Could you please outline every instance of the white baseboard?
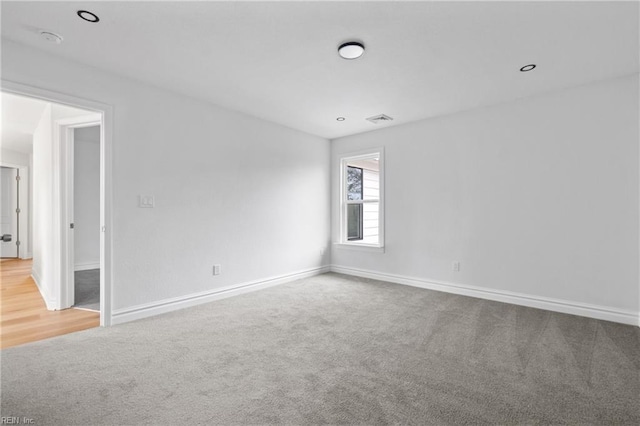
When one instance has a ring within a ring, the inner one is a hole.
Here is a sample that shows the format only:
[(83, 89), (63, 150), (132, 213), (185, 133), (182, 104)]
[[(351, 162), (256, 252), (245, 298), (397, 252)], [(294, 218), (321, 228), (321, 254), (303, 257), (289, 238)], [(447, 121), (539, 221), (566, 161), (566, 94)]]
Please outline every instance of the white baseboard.
[(36, 270), (32, 268), (31, 272), (31, 276), (35, 283), (43, 299), (48, 310), (55, 310), (56, 303), (55, 299), (51, 298), (43, 286), (41, 277), (39, 275)]
[(112, 316), (112, 325), (120, 324), (131, 321), (161, 314), (218, 300), (282, 284), (300, 279), (322, 274), (330, 271), (330, 266), (324, 266), (279, 276), (249, 282), (233, 286), (167, 299), (113, 311)]
[(338, 273), (417, 287), (427, 289), (513, 304), (569, 314), (616, 322), (631, 325), (640, 326), (640, 312), (636, 312), (608, 307), (573, 302), (500, 290), (494, 290), (473, 286), (456, 284), (444, 282), (427, 281), (422, 279), (353, 268), (336, 265), (331, 265), (331, 271)]
[(100, 267), (100, 260), (93, 262), (88, 262), (76, 263), (74, 266), (74, 271), (82, 271), (86, 270), (99, 269)]

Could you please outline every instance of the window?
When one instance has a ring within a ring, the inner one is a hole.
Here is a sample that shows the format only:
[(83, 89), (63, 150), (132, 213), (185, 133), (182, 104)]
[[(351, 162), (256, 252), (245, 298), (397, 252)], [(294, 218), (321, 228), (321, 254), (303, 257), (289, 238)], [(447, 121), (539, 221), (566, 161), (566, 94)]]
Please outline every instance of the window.
[(361, 155), (341, 158), (341, 243), (345, 244), (376, 247), (383, 247), (382, 218), (382, 158), (382, 150), (378, 150)]

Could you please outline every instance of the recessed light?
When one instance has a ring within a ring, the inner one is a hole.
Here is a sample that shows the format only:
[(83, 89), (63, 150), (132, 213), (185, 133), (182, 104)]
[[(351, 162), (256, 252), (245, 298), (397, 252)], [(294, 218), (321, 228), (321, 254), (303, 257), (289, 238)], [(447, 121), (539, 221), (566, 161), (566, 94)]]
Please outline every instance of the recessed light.
[(336, 120), (339, 121), (345, 121), (345, 117), (337, 117)]
[(341, 44), (338, 49), (339, 54), (342, 58), (351, 60), (356, 59), (363, 55), (365, 49), (363, 44), (359, 42), (352, 41)]
[(536, 68), (536, 65), (534, 64), (528, 64), (530, 65), (526, 65), (521, 68), (520, 69), (521, 72), (527, 72), (532, 70)]
[(100, 20), (98, 16), (95, 14), (91, 12), (84, 10), (79, 10), (78, 9), (77, 14), (80, 18), (84, 20), (92, 23), (96, 23)]
[(59, 44), (63, 41), (63, 37), (59, 35), (52, 32), (46, 31), (40, 31), (40, 36), (45, 40), (51, 43)]

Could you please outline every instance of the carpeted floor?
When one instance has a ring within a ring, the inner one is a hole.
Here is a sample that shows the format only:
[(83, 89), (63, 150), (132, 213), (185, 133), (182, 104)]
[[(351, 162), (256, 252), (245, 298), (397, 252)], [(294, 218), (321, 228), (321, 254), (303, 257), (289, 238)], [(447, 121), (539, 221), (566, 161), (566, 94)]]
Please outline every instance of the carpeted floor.
[(327, 274), (116, 327), (89, 330), (2, 351), (2, 415), (32, 418), (37, 425), (248, 424), (640, 424), (640, 328), (443, 293), (333, 274)]
[(99, 312), (100, 308), (100, 269), (91, 269), (93, 270), (75, 271), (75, 302), (74, 307), (94, 310)]

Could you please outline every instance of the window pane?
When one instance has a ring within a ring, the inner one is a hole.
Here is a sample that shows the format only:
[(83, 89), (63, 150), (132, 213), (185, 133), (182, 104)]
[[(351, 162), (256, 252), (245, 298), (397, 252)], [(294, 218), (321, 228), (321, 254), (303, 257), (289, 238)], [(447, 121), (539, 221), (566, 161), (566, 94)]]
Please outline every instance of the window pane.
[(347, 239), (350, 241), (363, 239), (363, 205), (359, 204), (351, 204), (347, 206)]
[(363, 200), (379, 200), (379, 173), (377, 170), (363, 169), (362, 176)]
[(369, 244), (378, 244), (379, 240), (379, 203), (375, 202), (371, 202), (362, 205), (363, 209), (362, 214), (363, 227), (362, 242)]
[(362, 200), (363, 194), (363, 170), (360, 168), (349, 166), (347, 166), (347, 200)]
[(340, 241), (345, 243), (349, 242), (355, 245), (363, 245), (382, 246), (384, 239), (381, 219), (383, 210), (382, 189), (383, 183), (381, 178), (383, 173), (382, 166), (382, 152), (373, 151), (368, 153), (350, 157), (341, 157), (341, 177), (343, 198), (341, 202), (341, 222), (344, 226)]

